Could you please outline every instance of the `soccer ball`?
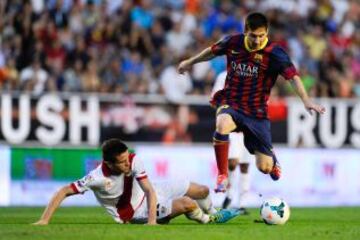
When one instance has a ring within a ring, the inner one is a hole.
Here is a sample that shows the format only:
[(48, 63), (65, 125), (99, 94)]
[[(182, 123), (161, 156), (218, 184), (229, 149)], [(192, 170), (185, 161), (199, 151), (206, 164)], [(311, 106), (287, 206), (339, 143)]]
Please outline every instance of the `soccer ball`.
[(290, 209), (287, 203), (281, 199), (276, 197), (272, 197), (272, 198), (265, 200), (261, 206), (260, 211), (260, 213), (261, 217), (266, 224), (272, 225), (276, 225), (281, 224), (279, 225), (285, 224), (288, 219), (289, 219), (290, 213)]

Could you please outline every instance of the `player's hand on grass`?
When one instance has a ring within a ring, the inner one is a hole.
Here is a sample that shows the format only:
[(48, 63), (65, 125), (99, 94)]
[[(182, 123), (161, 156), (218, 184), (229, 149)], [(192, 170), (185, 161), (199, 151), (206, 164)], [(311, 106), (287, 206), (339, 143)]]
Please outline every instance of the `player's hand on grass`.
[(322, 106), (314, 103), (310, 101), (305, 101), (304, 104), (305, 107), (307, 111), (308, 111), (311, 116), (314, 110), (316, 112), (320, 114), (326, 113), (325, 112), (325, 107)]
[(185, 60), (183, 61), (179, 64), (178, 69), (177, 69), (180, 74), (184, 74), (187, 71), (189, 71), (192, 65), (190, 61), (191, 60)]
[(44, 220), (42, 220), (42, 219), (34, 223), (31, 224), (33, 225), (48, 225), (48, 221)]

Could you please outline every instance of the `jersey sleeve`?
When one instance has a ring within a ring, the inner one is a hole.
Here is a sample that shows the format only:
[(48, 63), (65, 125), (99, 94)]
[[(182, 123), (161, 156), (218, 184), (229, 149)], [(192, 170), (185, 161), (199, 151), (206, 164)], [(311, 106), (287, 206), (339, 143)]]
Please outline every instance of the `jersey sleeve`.
[(214, 55), (217, 56), (223, 55), (226, 54), (229, 44), (231, 37), (232, 36), (227, 36), (217, 42), (211, 46), (211, 50)]
[(96, 187), (100, 187), (101, 186), (96, 186), (100, 183), (99, 181), (95, 181), (95, 177), (93, 175), (91, 171), (89, 174), (78, 180), (70, 184), (70, 187), (77, 193), (82, 193), (86, 192), (86, 191)]
[(297, 71), (295, 67), (290, 58), (283, 48), (282, 48), (278, 46), (276, 47), (274, 47), (273, 52), (272, 52), (274, 56), (276, 62), (276, 66), (278, 66), (278, 73), (283, 76), (286, 80), (292, 79), (295, 75), (298, 75)]
[(132, 173), (134, 178), (139, 181), (140, 180), (147, 178), (147, 174), (145, 170), (143, 162), (140, 159), (136, 158), (135, 158), (133, 162), (132, 171), (133, 171)]

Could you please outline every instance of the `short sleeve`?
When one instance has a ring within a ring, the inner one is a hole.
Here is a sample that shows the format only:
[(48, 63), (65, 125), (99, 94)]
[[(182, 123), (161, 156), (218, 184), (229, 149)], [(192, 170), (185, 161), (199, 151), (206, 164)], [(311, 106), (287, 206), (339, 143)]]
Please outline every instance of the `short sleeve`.
[(276, 60), (275, 66), (278, 66), (278, 74), (282, 75), (286, 80), (292, 79), (295, 75), (298, 75), (297, 71), (295, 67), (287, 53), (286, 54), (285, 50), (278, 46), (275, 46), (272, 52), (274, 57), (275, 62)]
[(147, 178), (147, 174), (145, 170), (143, 162), (139, 159), (138, 158), (134, 158), (132, 169), (132, 173), (134, 178), (139, 181), (140, 180)]
[(226, 54), (226, 52), (228, 48), (231, 37), (232, 36), (227, 36), (217, 42), (211, 46), (211, 50), (214, 55), (218, 56)]
[(94, 176), (90, 173), (89, 174), (78, 180), (70, 184), (70, 187), (75, 191), (73, 192), (79, 193), (83, 193), (95, 187), (100, 182), (96, 183)]

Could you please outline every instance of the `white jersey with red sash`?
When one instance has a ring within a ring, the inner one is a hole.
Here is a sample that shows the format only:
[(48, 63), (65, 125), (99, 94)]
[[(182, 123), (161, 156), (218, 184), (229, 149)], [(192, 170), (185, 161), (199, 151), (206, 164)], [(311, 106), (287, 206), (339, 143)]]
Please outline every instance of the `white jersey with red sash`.
[(116, 222), (123, 223), (129, 222), (133, 217), (135, 212), (141, 205), (145, 199), (145, 195), (138, 182), (138, 181), (147, 177), (142, 161), (135, 157), (135, 154), (131, 153), (129, 157), (131, 168), (131, 172), (127, 175), (123, 174), (119, 175), (111, 175), (108, 167), (103, 163), (84, 177), (74, 182), (70, 185), (75, 192), (82, 193), (88, 190), (92, 190), (94, 193), (98, 201), (114, 219)]

